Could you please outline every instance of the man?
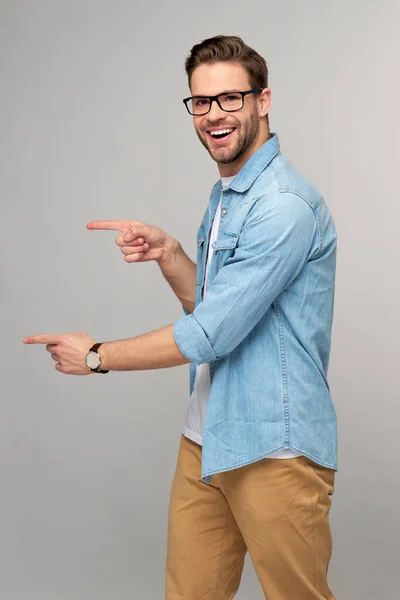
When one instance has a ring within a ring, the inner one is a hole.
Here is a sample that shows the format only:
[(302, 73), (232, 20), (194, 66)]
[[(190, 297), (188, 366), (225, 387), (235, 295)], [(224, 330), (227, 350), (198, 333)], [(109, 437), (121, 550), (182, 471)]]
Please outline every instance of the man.
[(120, 230), (117, 241), (128, 263), (155, 260), (184, 308), (185, 315), (170, 326), (135, 338), (98, 344), (86, 334), (39, 335), (24, 339), (26, 343), (45, 343), (60, 373), (87, 374), (92, 371), (155, 369), (190, 363), (190, 400), (171, 491), (166, 576), (166, 600), (232, 600), (239, 586), (245, 555), (248, 550), (267, 600), (298, 600), (335, 599), (327, 584), (327, 572), (332, 550), (329, 513), (337, 463), (336, 417), (327, 381), (334, 294), (336, 235), (332, 218), (320, 193), (281, 155), (278, 137), (269, 130), (270, 93), (266, 61), (238, 37), (217, 36), (194, 46), (185, 63), (192, 95), (184, 101), (200, 140), (218, 166), (220, 178), (215, 185), (197, 236), (197, 266), (189, 259), (178, 242), (158, 228), (135, 221), (92, 222), (87, 228)]

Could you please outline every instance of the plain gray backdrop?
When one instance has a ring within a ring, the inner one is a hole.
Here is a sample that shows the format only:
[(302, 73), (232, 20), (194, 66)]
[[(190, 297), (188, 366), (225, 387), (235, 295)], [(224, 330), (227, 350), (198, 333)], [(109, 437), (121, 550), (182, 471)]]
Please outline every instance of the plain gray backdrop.
[[(116, 232), (88, 232), (84, 226), (90, 220), (131, 218), (158, 225), (180, 240), (187, 253), (195, 260), (195, 235), (219, 171), (198, 140), (181, 100), (189, 93), (183, 65), (191, 46), (215, 34), (239, 35), (267, 59), (272, 92), (271, 129), (279, 133), (284, 154), (322, 191), (338, 228), (338, 267), (330, 378), (339, 427), (339, 466), (331, 513), (333, 552), (328, 581), (338, 600), (398, 600), (399, 518), (398, 514), (399, 408), (399, 288), (398, 193), (395, 184), (399, 171), (399, 36), (400, 4), (396, 1), (247, 0), (191, 1), (65, 0), (2, 0), (0, 18), (1, 345), (1, 394), (0, 597), (9, 600), (153, 600), (163, 598), (168, 500), (189, 393), (189, 366), (155, 371), (112, 373), (106, 376), (76, 377), (59, 374), (43, 346), (23, 346), (24, 335), (84, 331), (99, 341), (132, 337), (172, 323), (184, 313), (155, 264), (126, 264), (114, 241)], [(238, 600), (255, 600), (264, 597), (248, 556)]]

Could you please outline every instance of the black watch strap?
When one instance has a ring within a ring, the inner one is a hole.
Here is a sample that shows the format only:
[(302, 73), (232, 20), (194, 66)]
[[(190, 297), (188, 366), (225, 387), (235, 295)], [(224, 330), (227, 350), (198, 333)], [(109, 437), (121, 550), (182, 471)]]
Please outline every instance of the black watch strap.
[[(102, 341), (101, 343), (96, 343), (91, 347), (89, 351), (92, 351), (98, 353), (98, 348), (102, 345)], [(109, 370), (103, 370), (98, 367), (97, 369), (93, 369), (93, 371), (100, 373), (105, 374), (109, 372)]]

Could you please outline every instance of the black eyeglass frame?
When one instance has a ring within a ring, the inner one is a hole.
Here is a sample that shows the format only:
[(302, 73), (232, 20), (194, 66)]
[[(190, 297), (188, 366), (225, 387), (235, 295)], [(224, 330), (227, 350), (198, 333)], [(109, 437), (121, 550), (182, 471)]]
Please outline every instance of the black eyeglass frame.
[[(262, 91), (265, 88), (255, 88), (250, 90), (242, 92), (237, 90), (228, 92), (224, 92), (214, 96), (210, 96), (200, 95), (193, 96), (183, 99), (183, 103), (185, 104), (186, 108), (190, 115), (195, 116), (203, 116), (207, 114), (211, 111), (213, 101), (216, 101), (220, 109), (225, 112), (235, 112), (242, 109), (244, 105), (244, 96)], [(242, 97), (242, 106), (239, 108), (231, 110), (227, 110), (222, 107), (218, 97), (231, 94), (240, 94)], [(205, 98), (210, 100), (210, 105), (208, 111), (200, 114), (195, 114), (190, 111), (188, 105), (189, 101), (196, 98)]]

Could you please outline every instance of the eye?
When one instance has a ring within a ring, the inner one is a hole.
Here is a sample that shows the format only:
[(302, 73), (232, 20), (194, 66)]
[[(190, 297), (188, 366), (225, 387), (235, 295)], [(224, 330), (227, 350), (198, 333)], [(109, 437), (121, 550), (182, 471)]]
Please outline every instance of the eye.
[(195, 106), (203, 106), (209, 103), (209, 100), (205, 98), (200, 98), (195, 100)]
[(224, 103), (236, 103), (240, 101), (241, 101), (241, 95), (234, 93), (230, 94), (227, 94), (221, 98)]

